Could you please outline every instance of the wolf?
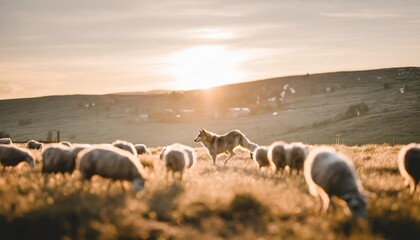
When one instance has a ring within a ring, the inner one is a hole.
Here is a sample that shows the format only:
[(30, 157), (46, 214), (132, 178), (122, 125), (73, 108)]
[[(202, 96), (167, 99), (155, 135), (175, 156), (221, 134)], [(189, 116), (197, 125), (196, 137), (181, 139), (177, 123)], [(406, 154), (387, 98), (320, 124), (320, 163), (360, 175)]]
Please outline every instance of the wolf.
[(222, 153), (226, 153), (230, 154), (228, 158), (224, 161), (224, 164), (227, 164), (235, 154), (233, 151), (238, 145), (249, 150), (252, 159), (252, 154), (258, 145), (250, 141), (243, 133), (238, 130), (233, 130), (223, 135), (219, 135), (208, 131), (204, 129), (199, 129), (199, 133), (197, 137), (194, 141), (201, 144), (208, 149), (208, 154), (212, 157), (214, 166), (216, 163), (216, 159), (217, 155)]

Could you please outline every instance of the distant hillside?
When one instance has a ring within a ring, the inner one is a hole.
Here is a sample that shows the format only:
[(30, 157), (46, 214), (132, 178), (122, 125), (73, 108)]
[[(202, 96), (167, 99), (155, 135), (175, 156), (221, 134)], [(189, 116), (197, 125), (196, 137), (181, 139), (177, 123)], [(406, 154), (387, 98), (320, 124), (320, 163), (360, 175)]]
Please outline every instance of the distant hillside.
[(118, 139), (144, 143), (151, 146), (159, 146), (175, 142), (179, 142), (194, 146), (193, 140), (196, 136), (198, 128), (204, 128), (220, 134), (235, 128), (240, 129), (253, 141), (261, 145), (270, 143), (276, 140), (299, 141), (314, 144), (329, 144), (338, 142), (348, 144), (420, 142), (420, 67), (405, 67), (362, 71), (329, 73), (276, 78), (219, 87), (212, 89), (181, 92), (124, 93), (104, 95), (88, 95), (54, 96), (0, 101), (0, 130), (11, 135), (13, 139), (23, 141), (29, 139), (46, 140), (49, 130), (55, 137), (55, 132), (59, 129), (62, 140), (93, 143), (108, 142)]

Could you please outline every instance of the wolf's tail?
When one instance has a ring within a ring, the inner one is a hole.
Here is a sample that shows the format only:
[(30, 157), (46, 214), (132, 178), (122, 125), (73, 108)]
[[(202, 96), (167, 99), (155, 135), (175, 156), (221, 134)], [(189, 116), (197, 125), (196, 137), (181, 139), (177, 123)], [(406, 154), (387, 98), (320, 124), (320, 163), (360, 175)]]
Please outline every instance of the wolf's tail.
[(240, 145), (245, 148), (249, 150), (251, 153), (255, 151), (254, 150), (259, 146), (257, 144), (250, 141), (246, 136), (242, 134), (241, 138), (240, 139)]

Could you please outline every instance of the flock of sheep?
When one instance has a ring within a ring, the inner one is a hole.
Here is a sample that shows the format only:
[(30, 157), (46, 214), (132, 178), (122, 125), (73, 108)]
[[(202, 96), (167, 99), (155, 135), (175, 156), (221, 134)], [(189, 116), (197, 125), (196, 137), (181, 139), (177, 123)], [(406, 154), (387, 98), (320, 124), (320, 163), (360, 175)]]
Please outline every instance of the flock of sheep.
[[(147, 177), (143, 166), (138, 158), (138, 154), (151, 154), (144, 144), (135, 145), (129, 142), (118, 140), (110, 144), (91, 145), (87, 144), (72, 144), (68, 142), (53, 144), (43, 149), (42, 143), (32, 140), (27, 143), (26, 148), (19, 147), (13, 144), (10, 138), (0, 138), (0, 161), (4, 167), (9, 166), (15, 166), (21, 162), (25, 162), (34, 167), (34, 155), (29, 149), (42, 149), (42, 174), (55, 173), (72, 173), (77, 167), (80, 171), (83, 180), (89, 180), (95, 174), (113, 181), (122, 180), (132, 181), (134, 190), (141, 190), (144, 186)], [(331, 148), (323, 147), (314, 148), (308, 153), (308, 148), (304, 144), (295, 142), (289, 144), (279, 140), (268, 146), (257, 146), (251, 155), (254, 161), (260, 168), (265, 167), (272, 169), (276, 173), (283, 173), (287, 166), (291, 175), (294, 170), (298, 175), (302, 171), (310, 192), (314, 196), (322, 200), (322, 211), (327, 211), (331, 202), (331, 197), (335, 196), (345, 201), (353, 217), (367, 218), (366, 201), (363, 188), (352, 161), (342, 154)], [(197, 160), (195, 149), (185, 145), (176, 143), (163, 148), (160, 154), (160, 159), (165, 162), (168, 178), (171, 171), (173, 180), (178, 172), (181, 180), (186, 169), (193, 167)], [(400, 172), (405, 180), (405, 185), (410, 187), (411, 194), (413, 194), (420, 179), (420, 144), (410, 144), (402, 148), (398, 157), (398, 164)]]

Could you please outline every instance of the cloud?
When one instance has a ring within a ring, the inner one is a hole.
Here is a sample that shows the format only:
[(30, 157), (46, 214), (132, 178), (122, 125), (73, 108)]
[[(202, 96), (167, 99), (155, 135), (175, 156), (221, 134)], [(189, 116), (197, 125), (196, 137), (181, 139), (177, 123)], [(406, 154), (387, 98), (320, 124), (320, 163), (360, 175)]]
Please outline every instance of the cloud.
[(23, 90), (23, 87), (20, 86), (14, 83), (13, 83), (6, 81), (0, 81), (0, 94), (15, 94), (15, 93)]
[(323, 13), (319, 14), (322, 16), (329, 17), (343, 18), (364, 19), (379, 19), (394, 18), (398, 18), (402, 16), (396, 13), (386, 12), (365, 11), (360, 11), (358, 12), (343, 12), (327, 13)]

